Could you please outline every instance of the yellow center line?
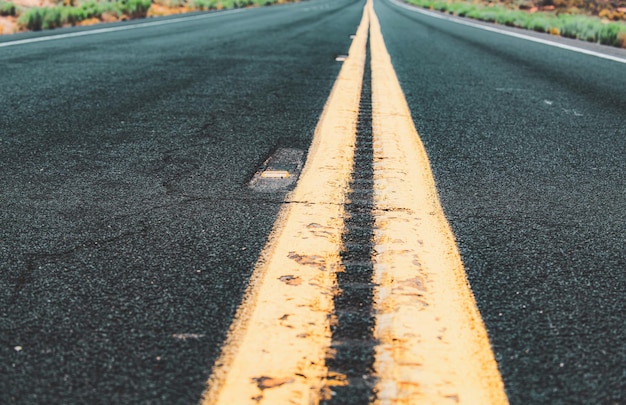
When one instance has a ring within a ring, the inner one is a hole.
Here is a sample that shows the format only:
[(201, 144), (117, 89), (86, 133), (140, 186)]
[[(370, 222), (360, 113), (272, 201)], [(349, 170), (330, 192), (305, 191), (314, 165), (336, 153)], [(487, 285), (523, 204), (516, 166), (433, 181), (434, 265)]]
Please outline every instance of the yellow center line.
[(222, 353), (215, 365), (203, 400), (203, 404), (316, 404), (325, 393), (324, 386), (328, 371), (325, 360), (331, 341), (330, 323), (336, 286), (336, 272), (342, 271), (340, 254), (342, 233), (344, 226), (344, 206), (353, 163), (356, 128), (367, 44), (368, 16), (365, 11), (359, 28), (317, 126), (306, 164), (296, 187), (281, 210), (269, 240), (255, 269), (243, 302), (238, 311)]
[(375, 336), (379, 343), (375, 353), (376, 404), (507, 404), (507, 399), (485, 328), (474, 300), (453, 235), (442, 210), (426, 153), (413, 124), (409, 109), (387, 52), (372, 1), (368, 0), (355, 38), (317, 126), (306, 164), (296, 188), (288, 197), (253, 274), (243, 302), (239, 308), (220, 357), (215, 363), (202, 404), (316, 404), (330, 395), (329, 386), (348, 383), (342, 376), (330, 374), (326, 364), (332, 337), (330, 329), (337, 286), (336, 273), (343, 270), (340, 255), (345, 214), (344, 207), (354, 159), (358, 114), (369, 27), (372, 75), (372, 122), (374, 142), (374, 281), (376, 285), (373, 307), (376, 319)]
[(441, 207), (426, 152), (414, 126), (410, 112), (387, 51), (373, 5), (369, 2), (371, 51), (374, 154), (375, 249), (374, 268), (376, 325), (375, 336), (380, 342), (376, 350), (375, 369), (379, 380), (376, 390), (378, 404), (504, 404), (508, 402), (484, 325), (469, 286), (454, 237)]

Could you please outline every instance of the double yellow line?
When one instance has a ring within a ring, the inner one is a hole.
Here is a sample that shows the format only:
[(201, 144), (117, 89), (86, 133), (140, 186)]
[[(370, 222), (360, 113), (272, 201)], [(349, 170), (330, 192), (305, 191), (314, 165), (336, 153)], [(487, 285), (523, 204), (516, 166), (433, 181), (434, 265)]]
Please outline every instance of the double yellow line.
[(288, 197), (255, 270), (220, 357), (214, 366), (203, 404), (315, 404), (332, 396), (332, 386), (346, 384), (345, 376), (330, 373), (326, 364), (332, 337), (330, 329), (334, 298), (337, 293), (336, 273), (343, 271), (340, 255), (345, 214), (344, 207), (352, 171), (356, 139), (356, 128), (369, 31), (371, 52), (374, 165), (374, 284), (375, 337), (379, 343), (375, 354), (376, 404), (505, 404), (507, 399), (486, 332), (469, 286), (453, 235), (441, 208), (427, 156), (418, 135), (386, 49), (372, 0), (368, 0), (355, 38), (319, 121), (303, 172), (296, 188)]

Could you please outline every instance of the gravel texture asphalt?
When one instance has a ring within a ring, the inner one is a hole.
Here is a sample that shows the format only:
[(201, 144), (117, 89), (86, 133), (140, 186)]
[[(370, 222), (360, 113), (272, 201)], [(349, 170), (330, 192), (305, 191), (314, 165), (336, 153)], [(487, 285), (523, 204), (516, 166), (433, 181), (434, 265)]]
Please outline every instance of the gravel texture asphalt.
[[(299, 4), (195, 15), (189, 21), (0, 48), (0, 377), (0, 403), (194, 403), (199, 399), (253, 268), (280, 207), (285, 191), (259, 193), (246, 186), (257, 169), (278, 148), (306, 149), (340, 66), (334, 57), (346, 53), (361, 16), (362, 0), (312, 0)], [(455, 232), (474, 294), (488, 330), (511, 403), (623, 403), (626, 399), (626, 210), (626, 65), (439, 20), (396, 7), (388, 0), (376, 0), (376, 8), (388, 49), (433, 167), (443, 206)], [(81, 28), (0, 38), (0, 45), (9, 41), (94, 30)], [(136, 21), (109, 26), (132, 26)]]

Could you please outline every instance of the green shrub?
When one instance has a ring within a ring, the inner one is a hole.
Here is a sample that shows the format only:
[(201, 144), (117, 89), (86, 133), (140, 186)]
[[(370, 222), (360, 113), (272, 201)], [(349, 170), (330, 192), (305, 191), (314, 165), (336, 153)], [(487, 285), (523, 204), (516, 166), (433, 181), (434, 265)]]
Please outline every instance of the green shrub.
[(62, 10), (62, 19), (65, 24), (75, 25), (83, 20), (87, 19), (86, 14), (82, 8), (78, 7), (64, 7)]
[(51, 29), (58, 28), (63, 26), (62, 13), (62, 7), (57, 6), (55, 7), (45, 8), (43, 14), (42, 29)]
[(514, 27), (518, 27), (522, 28), (527, 26), (531, 18), (527, 13), (520, 11), (506, 10), (500, 13), (496, 19), (496, 23), (504, 25)]
[[(100, 3), (92, 0), (81, 4), (80, 6), (66, 6), (38, 7), (29, 9), (19, 17), (17, 23), (20, 28), (34, 31), (58, 28), (67, 25), (75, 25), (84, 20), (91, 18), (98, 18), (105, 12), (112, 12), (117, 14), (118, 16), (122, 14), (119, 3), (105, 2)], [(128, 5), (121, 5), (126, 7)]]
[(604, 24), (600, 30), (598, 36), (598, 41), (603, 44), (613, 46), (621, 46), (620, 32), (626, 33), (626, 27), (622, 24), (612, 23)]
[(38, 31), (42, 29), (43, 23), (43, 15), (44, 17), (43, 9), (39, 8), (31, 8), (21, 15), (18, 19), (17, 23), (19, 27), (27, 29), (33, 31)]
[(124, 14), (126, 14), (132, 18), (141, 18), (146, 17), (148, 10), (151, 5), (151, 0), (122, 0), (118, 3), (120, 6), (120, 8)]
[(16, 6), (13, 3), (9, 2), (0, 2), (0, 16), (15, 16), (17, 12)]
[(84, 15), (85, 19), (93, 18), (98, 17), (104, 12), (103, 8), (101, 4), (93, 0), (89, 0), (80, 4), (79, 8), (81, 9)]
[[(612, 24), (604, 25), (599, 19), (581, 15), (573, 16), (560, 15), (559, 18), (561, 25), (560, 27), (562, 36), (594, 42), (598, 42), (601, 36), (600, 33)], [(619, 29), (614, 34), (613, 42), (615, 42)], [(608, 37), (611, 33), (610, 29), (604, 34)]]
[(466, 15), (468, 18), (480, 20), (481, 19), (481, 15), (482, 9), (478, 8), (471, 9), (473, 10), (468, 11), (467, 15)]
[(443, 2), (437, 1), (439, 2), (435, 2), (432, 7), (433, 7), (434, 10), (442, 12), (446, 12), (448, 9), (448, 4), (447, 2)]
[(480, 10), (480, 20), (488, 22), (496, 22), (497, 19), (499, 14), (497, 10), (492, 10), (491, 8), (487, 8), (487, 9)]
[(462, 17), (466, 16), (470, 13), (476, 9), (476, 8), (473, 4), (469, 4), (463, 3), (462, 6), (457, 9), (456, 13), (457, 15)]
[(508, 13), (504, 12), (506, 13), (499, 13), (496, 17), (495, 22), (498, 24), (511, 26), (513, 21), (512, 22), (513, 15), (512, 17), (512, 13)]
[(190, 4), (189, 5), (192, 9), (199, 10), (210, 10), (215, 9), (217, 5), (217, 1), (215, 0), (191, 0)]
[(573, 16), (567, 15), (560, 15), (559, 19), (561, 23), (560, 30), (562, 36), (570, 38), (577, 38), (578, 33), (582, 30), (580, 27), (584, 21), (584, 17)]
[(181, 6), (185, 5), (185, 0), (156, 0), (155, 3), (171, 8), (181, 7)]
[(547, 18), (543, 17), (536, 17), (538, 18), (533, 18), (529, 20), (526, 27), (524, 28), (538, 32), (549, 32), (551, 25)]
[(38, 31), (44, 29), (51, 29), (63, 26), (65, 23), (63, 19), (63, 6), (53, 6), (55, 7), (41, 8), (32, 8), (28, 10), (19, 17), (17, 23), (19, 27), (34, 31)]

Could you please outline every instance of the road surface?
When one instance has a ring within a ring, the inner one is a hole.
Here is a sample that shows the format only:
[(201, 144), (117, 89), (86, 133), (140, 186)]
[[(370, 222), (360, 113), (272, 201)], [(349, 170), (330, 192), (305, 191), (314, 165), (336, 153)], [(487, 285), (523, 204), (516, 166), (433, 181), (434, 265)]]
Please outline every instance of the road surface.
[[(293, 185), (262, 191), (248, 187), (256, 172), (277, 150), (308, 152), (318, 122), (343, 63), (335, 57), (347, 54), (362, 17), (364, 0), (314, 0), (290, 5), (212, 13), (3, 37), (0, 43), (0, 311), (0, 403), (197, 403), (201, 398), (275, 221)], [(417, 130), (428, 154), (442, 207), (452, 229), (510, 403), (621, 403), (626, 401), (626, 302), (626, 158), (626, 64), (451, 22), (403, 8), (389, 0), (373, 2), (384, 40)], [(373, 346), (364, 343), (365, 350), (331, 365), (336, 370), (366, 370), (362, 380), (349, 379), (355, 390), (338, 389), (328, 403), (358, 403), (377, 394)], [(372, 282), (364, 311), (356, 314), (372, 327)], [(373, 170), (360, 160), (354, 172)], [(372, 217), (353, 229), (372, 228)], [(606, 53), (626, 59), (618, 49)], [(376, 342), (370, 331), (362, 341)]]

